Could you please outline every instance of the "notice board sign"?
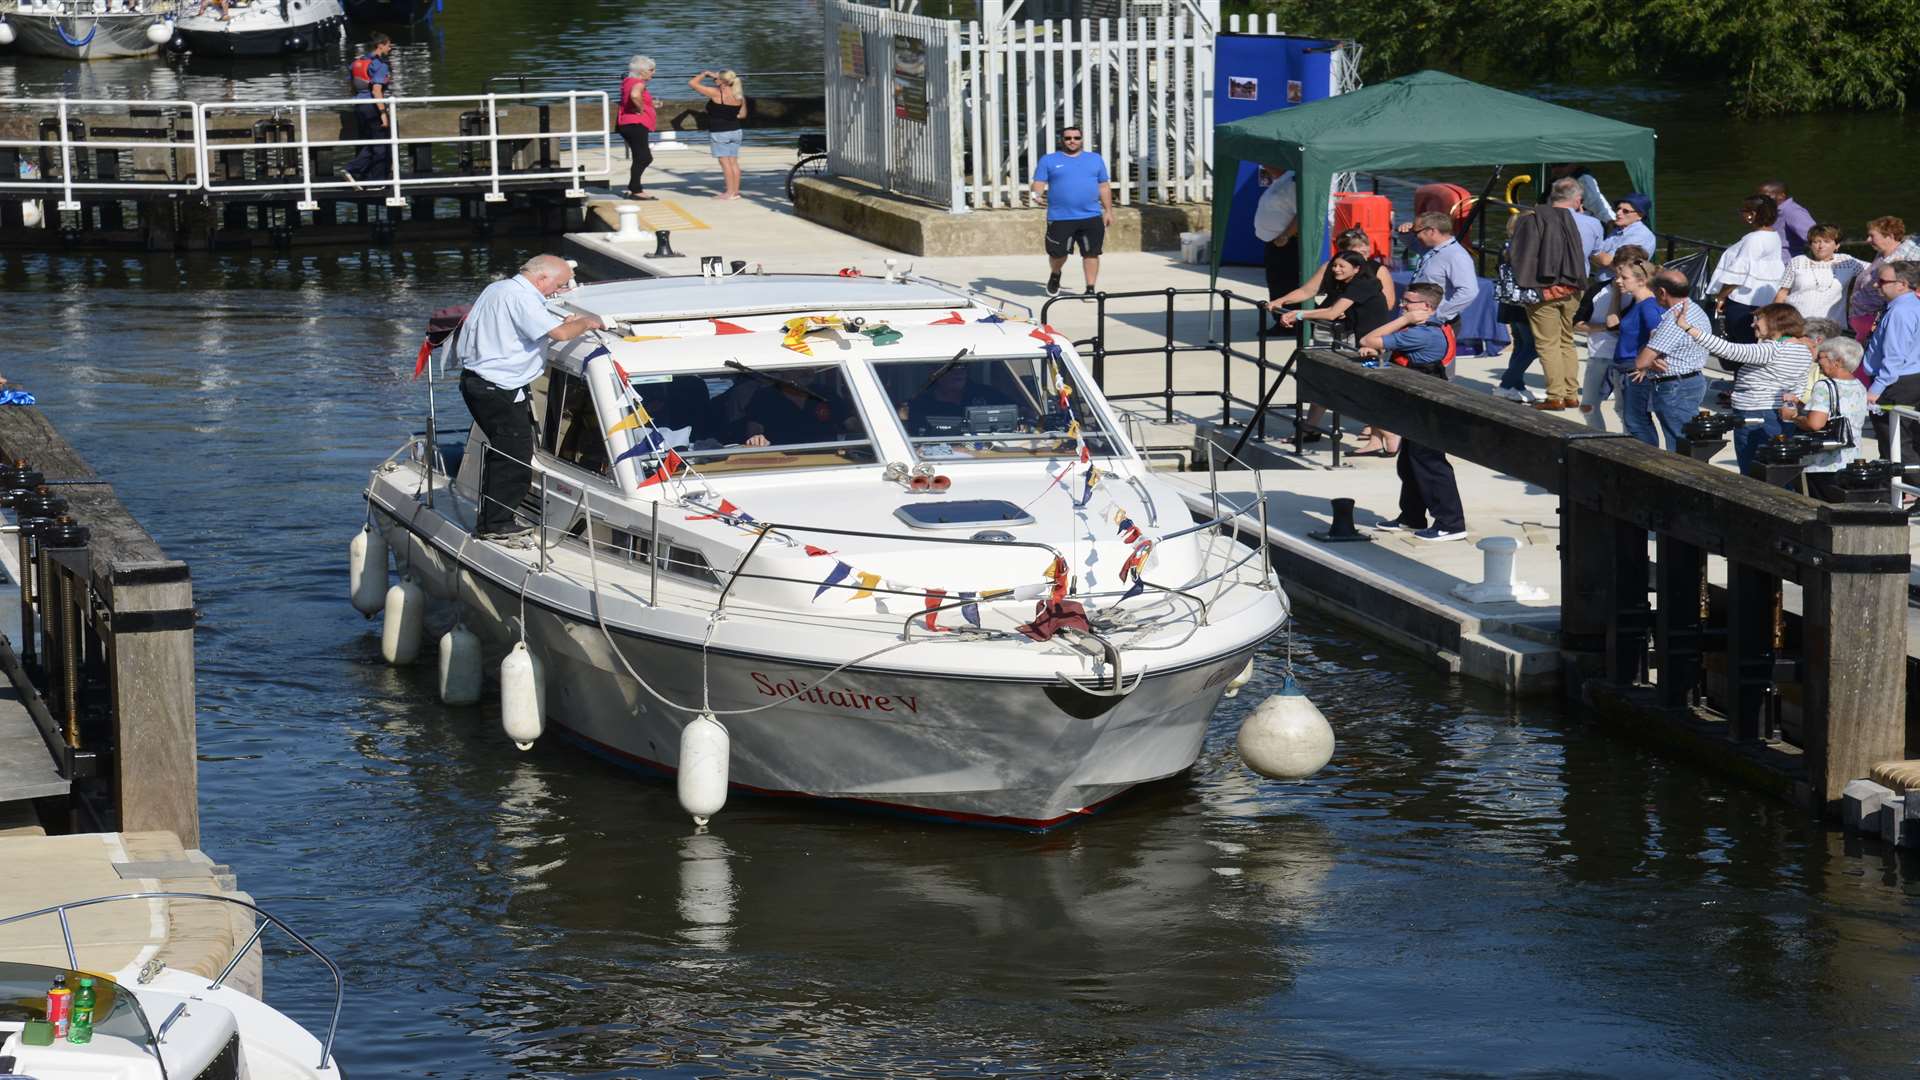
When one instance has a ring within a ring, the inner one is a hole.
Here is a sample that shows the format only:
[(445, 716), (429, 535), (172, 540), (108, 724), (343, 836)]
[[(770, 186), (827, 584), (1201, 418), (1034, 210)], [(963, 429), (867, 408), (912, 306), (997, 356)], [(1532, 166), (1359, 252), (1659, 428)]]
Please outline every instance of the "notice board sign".
[(925, 40), (897, 34), (894, 38), (894, 68), (893, 75), (896, 118), (924, 124), (927, 119), (927, 70), (926, 45)]
[(866, 61), (863, 35), (857, 27), (843, 26), (838, 31), (838, 41), (840, 68), (843, 77), (854, 79), (864, 79), (866, 72)]

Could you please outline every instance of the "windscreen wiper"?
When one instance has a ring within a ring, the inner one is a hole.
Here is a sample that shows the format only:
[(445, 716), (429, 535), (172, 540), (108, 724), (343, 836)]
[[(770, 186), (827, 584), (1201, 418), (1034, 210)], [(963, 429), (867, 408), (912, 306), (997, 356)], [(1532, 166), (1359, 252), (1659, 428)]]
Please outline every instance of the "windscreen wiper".
[(751, 368), (735, 360), (725, 361), (725, 367), (742, 373), (754, 378), (773, 385), (794, 390), (818, 402), (830, 404), (829, 399), (818, 392), (804, 385), (776, 375)]

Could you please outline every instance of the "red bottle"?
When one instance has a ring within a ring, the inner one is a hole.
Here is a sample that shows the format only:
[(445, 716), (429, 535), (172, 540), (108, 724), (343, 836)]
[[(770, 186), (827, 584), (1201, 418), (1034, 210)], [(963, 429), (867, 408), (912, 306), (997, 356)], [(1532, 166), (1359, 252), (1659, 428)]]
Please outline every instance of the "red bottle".
[(65, 1039), (68, 1033), (71, 1019), (72, 994), (66, 985), (66, 975), (56, 975), (53, 986), (49, 989), (47, 997), (46, 1019), (54, 1028), (55, 1039)]

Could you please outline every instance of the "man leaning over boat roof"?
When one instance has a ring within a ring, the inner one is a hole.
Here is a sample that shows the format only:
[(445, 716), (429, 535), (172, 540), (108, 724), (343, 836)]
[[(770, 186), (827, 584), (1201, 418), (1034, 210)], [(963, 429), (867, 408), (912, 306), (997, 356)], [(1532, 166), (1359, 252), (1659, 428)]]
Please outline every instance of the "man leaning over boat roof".
[(545, 370), (544, 346), (547, 341), (564, 342), (605, 326), (598, 316), (584, 313), (564, 320), (547, 309), (545, 300), (572, 281), (573, 269), (558, 256), (543, 253), (528, 260), (517, 274), (485, 288), (467, 316), (455, 344), (455, 356), (463, 370), (460, 389), (471, 415), (488, 439), (475, 535), (483, 539), (523, 545), (533, 536), (534, 528), (517, 524), (514, 514), (530, 487), (535, 425), (526, 388)]

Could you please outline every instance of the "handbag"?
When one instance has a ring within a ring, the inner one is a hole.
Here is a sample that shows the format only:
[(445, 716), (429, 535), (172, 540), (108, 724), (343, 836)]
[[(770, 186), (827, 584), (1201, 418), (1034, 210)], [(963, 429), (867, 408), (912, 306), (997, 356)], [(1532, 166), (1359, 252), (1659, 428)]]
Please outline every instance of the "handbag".
[(1856, 444), (1853, 427), (1849, 419), (1840, 413), (1840, 395), (1837, 384), (1831, 377), (1823, 377), (1821, 381), (1829, 386), (1830, 393), (1831, 411), (1822, 433), (1827, 439), (1839, 442), (1842, 449), (1853, 448)]
[(1497, 268), (1494, 284), (1495, 299), (1501, 304), (1519, 307), (1523, 307), (1538, 303), (1542, 300), (1539, 290), (1519, 287), (1511, 262), (1503, 256)]

